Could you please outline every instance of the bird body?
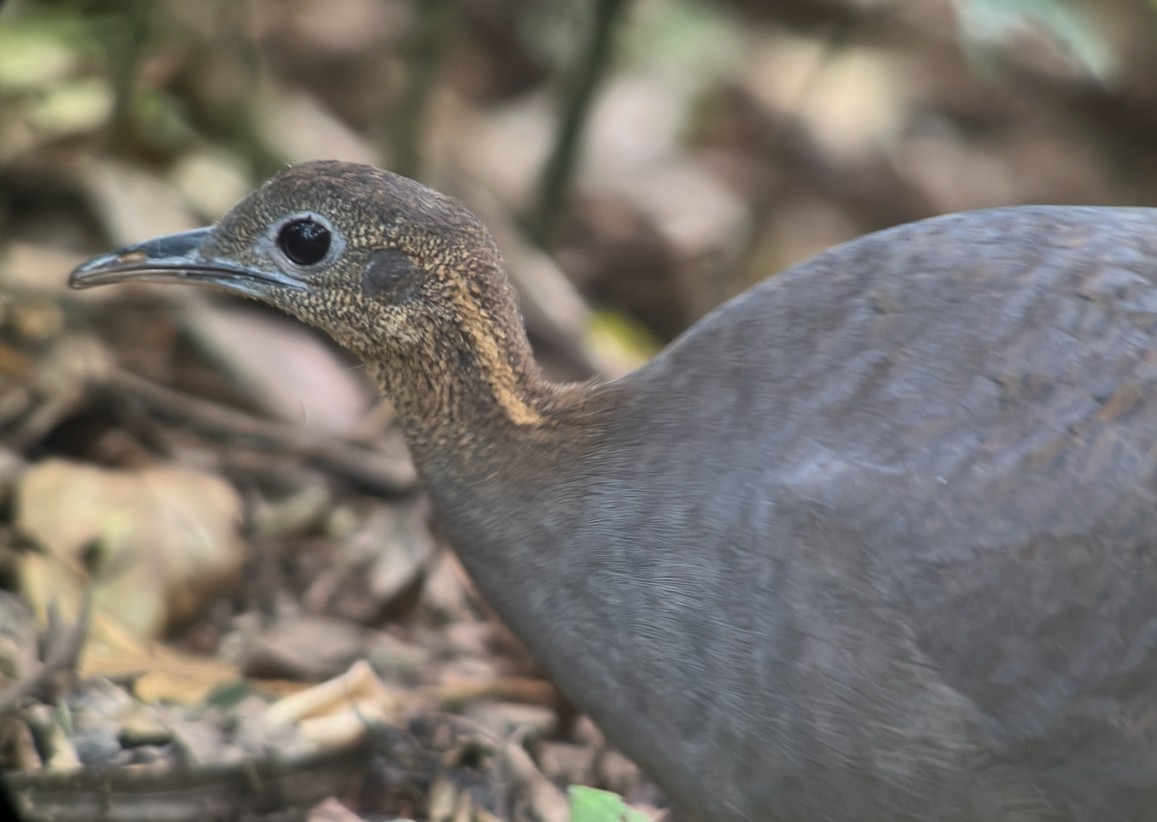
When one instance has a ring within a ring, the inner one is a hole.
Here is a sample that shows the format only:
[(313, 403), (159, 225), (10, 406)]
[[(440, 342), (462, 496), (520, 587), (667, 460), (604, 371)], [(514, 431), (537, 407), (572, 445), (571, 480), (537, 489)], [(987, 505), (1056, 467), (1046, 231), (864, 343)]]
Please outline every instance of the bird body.
[[(1055, 207), (1011, 208), (937, 218), (858, 238), (757, 286), (708, 315), (645, 367), (617, 381), (555, 386), (538, 376), (498, 254), (485, 231), (463, 207), (410, 181), (368, 167), (319, 162), (284, 172), (242, 203), (213, 230), (146, 243), (94, 260), (72, 274), (79, 286), (137, 278), (201, 282), (266, 300), (329, 332), (362, 358), (394, 401), (421, 474), (452, 543), (481, 591), (563, 690), (695, 820), (890, 822), (1142, 822), (1157, 818), (1157, 224), (1157, 210)], [(315, 260), (318, 227), (331, 238)]]

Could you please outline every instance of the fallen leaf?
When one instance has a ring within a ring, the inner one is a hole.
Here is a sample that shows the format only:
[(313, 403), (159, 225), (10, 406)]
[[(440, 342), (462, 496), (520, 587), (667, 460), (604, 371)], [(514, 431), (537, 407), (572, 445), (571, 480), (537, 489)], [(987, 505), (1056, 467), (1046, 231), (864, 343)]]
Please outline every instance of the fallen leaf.
[(294, 423), (315, 431), (339, 433), (352, 429), (363, 417), (371, 403), (366, 384), (330, 344), (291, 320), (254, 311), (250, 306), (198, 303), (188, 302), (181, 318), (188, 334), (232, 376), (236, 385), (269, 413), (281, 420)]
[(28, 552), (21, 572), (25, 593), (37, 614), (43, 615), (54, 600), (66, 615), (75, 614), (79, 591), (88, 585), (98, 612), (113, 616), (136, 636), (157, 637), (168, 627), (197, 613), (207, 599), (234, 584), (245, 554), (238, 530), (242, 502), (230, 484), (215, 476), (183, 468), (162, 466), (136, 471), (113, 470), (52, 459), (27, 470), (17, 486), (16, 526), (42, 549), (42, 554)]

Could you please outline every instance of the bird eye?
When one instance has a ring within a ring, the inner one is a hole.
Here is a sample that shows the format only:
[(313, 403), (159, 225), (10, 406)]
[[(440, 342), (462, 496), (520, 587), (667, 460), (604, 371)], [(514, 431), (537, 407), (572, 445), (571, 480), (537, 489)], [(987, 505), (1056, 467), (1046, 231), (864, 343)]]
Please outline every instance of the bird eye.
[(331, 245), (331, 233), (327, 227), (313, 219), (303, 218), (287, 223), (280, 231), (277, 242), (280, 249), (290, 260), (299, 265), (308, 266), (315, 264), (324, 258)]

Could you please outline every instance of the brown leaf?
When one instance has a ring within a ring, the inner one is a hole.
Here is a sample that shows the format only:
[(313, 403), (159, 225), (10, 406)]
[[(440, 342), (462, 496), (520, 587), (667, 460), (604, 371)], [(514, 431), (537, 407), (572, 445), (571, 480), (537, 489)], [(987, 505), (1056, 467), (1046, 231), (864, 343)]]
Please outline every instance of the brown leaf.
[(45, 554), (28, 554), (22, 570), (25, 595), (41, 615), (55, 599), (66, 614), (76, 612), (77, 596), (87, 576), (98, 612), (113, 616), (140, 636), (158, 636), (168, 625), (196, 614), (207, 598), (234, 584), (245, 554), (237, 529), (242, 506), (234, 488), (215, 476), (177, 467), (158, 467), (137, 471), (111, 470), (53, 459), (26, 471), (18, 485), (16, 525), (42, 548)]
[(182, 320), (189, 334), (232, 375), (238, 387), (275, 417), (318, 431), (339, 433), (352, 429), (362, 418), (370, 406), (370, 397), (364, 383), (330, 345), (298, 324), (287, 319), (255, 312), (249, 306), (188, 304)]

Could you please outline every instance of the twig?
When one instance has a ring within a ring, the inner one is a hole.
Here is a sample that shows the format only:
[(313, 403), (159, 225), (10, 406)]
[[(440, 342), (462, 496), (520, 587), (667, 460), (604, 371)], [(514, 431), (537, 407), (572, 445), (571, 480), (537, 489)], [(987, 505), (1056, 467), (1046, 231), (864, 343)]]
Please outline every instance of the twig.
[(451, 23), (452, 3), (447, 0), (420, 0), (414, 3), (418, 17), (408, 53), (409, 78), (404, 95), (394, 116), (392, 168), (399, 173), (416, 179), (420, 174), (422, 158), (419, 146), (425, 112), (441, 61)]
[(575, 165), (582, 128), (586, 120), (594, 92), (608, 67), (613, 49), (613, 36), (617, 20), (627, 5), (627, 0), (597, 0), (594, 10), (590, 35), (583, 58), (577, 70), (568, 93), (564, 96), (562, 113), (554, 149), (545, 166), (535, 209), (528, 221), (531, 236), (541, 245), (545, 245), (556, 221), (565, 192), (569, 188)]
[(0, 692), (0, 715), (17, 708), (27, 697), (43, 692), (58, 674), (68, 671), (75, 671), (87, 637), (91, 619), (92, 605), (91, 593), (86, 592), (75, 622), (69, 626), (64, 626), (56, 608), (49, 608), (48, 623), (43, 637), (44, 659), (36, 664), (28, 675)]
[(113, 142), (123, 143), (133, 130), (132, 113), (136, 75), (150, 31), (149, 6), (142, 0), (135, 0), (124, 14), (124, 24), (117, 26), (124, 32), (114, 47), (112, 56), (114, 60), (113, 73), (114, 101), (111, 119)]
[(421, 689), (422, 696), (437, 705), (440, 709), (454, 711), (469, 703), (488, 699), (557, 708), (563, 704), (563, 699), (555, 686), (547, 680), (530, 677), (507, 676), (481, 681), (461, 681), (445, 683)]
[(204, 434), (229, 441), (243, 440), (253, 446), (321, 463), (325, 468), (382, 494), (397, 495), (412, 491), (416, 484), (416, 473), (410, 460), (373, 451), (346, 440), (326, 435), (319, 435), (297, 426), (252, 416), (240, 411), (166, 387), (121, 369), (114, 369), (102, 382), (104, 387), (131, 395), (157, 413), (186, 423)]

